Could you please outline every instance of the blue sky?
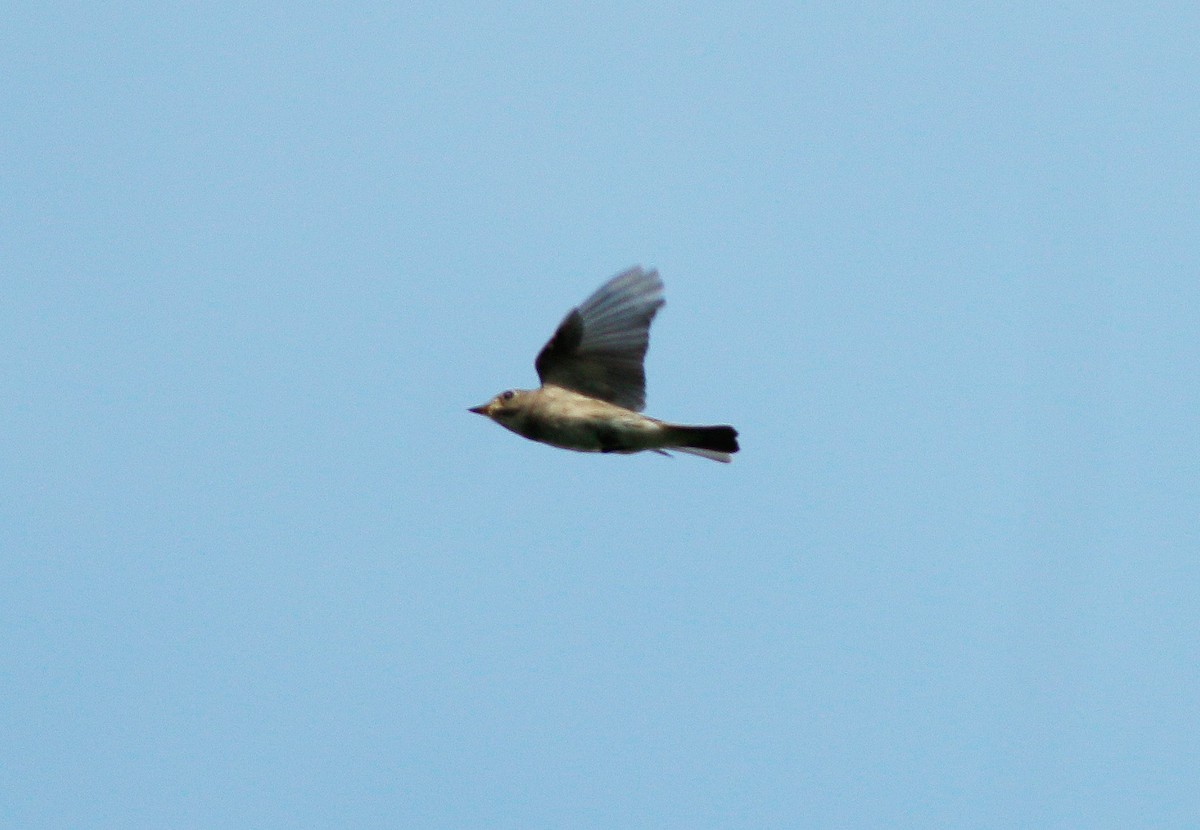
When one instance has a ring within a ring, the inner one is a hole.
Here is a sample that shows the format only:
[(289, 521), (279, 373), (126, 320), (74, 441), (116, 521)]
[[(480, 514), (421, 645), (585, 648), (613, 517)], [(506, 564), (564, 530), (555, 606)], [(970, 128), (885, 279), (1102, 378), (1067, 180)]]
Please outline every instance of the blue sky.
[[(0, 222), (0, 411), (1, 821), (10, 827), (1176, 828), (1200, 823), (1199, 454), (1200, 171), (1194, 3), (700, 5), (386, 4), (314, 9), (284, 4), (50, 4), (9, 8), (0, 38), (4, 210)], [(526, 442), (464, 411), (505, 388), (535, 385), (532, 359), (563, 314), (608, 277), (635, 262), (660, 269), (668, 290), (648, 353), (648, 413), (671, 420), (736, 424), (744, 447), (734, 462), (573, 454)]]

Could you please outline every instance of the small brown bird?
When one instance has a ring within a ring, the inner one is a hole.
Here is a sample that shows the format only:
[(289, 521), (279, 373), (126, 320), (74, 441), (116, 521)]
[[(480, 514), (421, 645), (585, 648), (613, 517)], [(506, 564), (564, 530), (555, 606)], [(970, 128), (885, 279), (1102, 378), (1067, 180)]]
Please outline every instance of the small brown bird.
[(507, 390), (485, 404), (469, 409), (526, 438), (562, 448), (586, 452), (623, 453), (676, 450), (728, 463), (739, 449), (736, 430), (730, 426), (686, 426), (667, 423), (640, 414), (645, 398), (643, 361), (648, 348), (650, 324), (663, 302), (663, 283), (655, 271), (634, 267), (609, 280), (583, 303), (568, 314), (534, 362), (542, 385), (538, 390)]

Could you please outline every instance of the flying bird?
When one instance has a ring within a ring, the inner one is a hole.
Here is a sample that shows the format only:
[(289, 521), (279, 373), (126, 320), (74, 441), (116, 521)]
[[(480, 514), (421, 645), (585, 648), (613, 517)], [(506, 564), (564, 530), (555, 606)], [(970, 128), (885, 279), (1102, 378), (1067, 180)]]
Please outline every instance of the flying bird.
[(634, 267), (609, 280), (578, 307), (569, 312), (536, 358), (535, 366), (542, 385), (536, 390), (506, 390), (485, 404), (469, 409), (526, 438), (561, 448), (587, 452), (618, 453), (676, 450), (728, 463), (739, 449), (736, 430), (730, 426), (688, 426), (669, 423), (640, 414), (645, 402), (644, 358), (649, 345), (649, 328), (658, 310), (664, 305), (662, 282), (657, 271)]

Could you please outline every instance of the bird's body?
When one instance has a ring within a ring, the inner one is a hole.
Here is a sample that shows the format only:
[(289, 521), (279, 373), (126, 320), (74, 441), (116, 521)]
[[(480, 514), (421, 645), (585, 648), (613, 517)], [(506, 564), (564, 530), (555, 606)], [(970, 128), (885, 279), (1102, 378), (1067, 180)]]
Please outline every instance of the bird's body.
[(562, 448), (584, 451), (625, 452), (656, 448), (654, 439), (663, 431), (659, 423), (634, 411), (551, 384), (535, 390), (514, 390), (515, 399), (521, 406), (497, 412), (497, 422), (523, 437)]
[(507, 390), (471, 412), (484, 415), (524, 438), (562, 448), (586, 452), (627, 453), (673, 449), (727, 462), (738, 449), (737, 432), (730, 426), (686, 426), (667, 423), (639, 413), (644, 401), (644, 372), (642, 364), (647, 347), (650, 322), (663, 303), (661, 282), (656, 272), (633, 268), (610, 280), (578, 308), (571, 311), (535, 361), (543, 386), (534, 390)]
[(692, 427), (670, 424), (613, 404), (553, 385), (547, 385), (535, 390), (513, 390), (513, 397), (506, 402), (514, 405), (498, 407), (490, 416), (502, 426), (528, 439), (566, 449), (588, 452), (631, 453), (648, 450), (659, 451), (674, 449), (726, 461), (728, 453), (736, 451), (736, 432), (728, 427)]

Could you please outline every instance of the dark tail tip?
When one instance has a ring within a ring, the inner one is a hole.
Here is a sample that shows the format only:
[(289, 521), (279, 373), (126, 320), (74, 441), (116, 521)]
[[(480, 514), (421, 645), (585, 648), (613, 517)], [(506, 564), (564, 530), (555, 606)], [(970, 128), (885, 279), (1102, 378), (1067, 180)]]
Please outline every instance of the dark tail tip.
[(718, 426), (692, 427), (680, 427), (681, 445), (694, 448), (724, 453), (736, 453), (740, 449), (737, 440), (738, 433), (733, 427), (726, 425)]

